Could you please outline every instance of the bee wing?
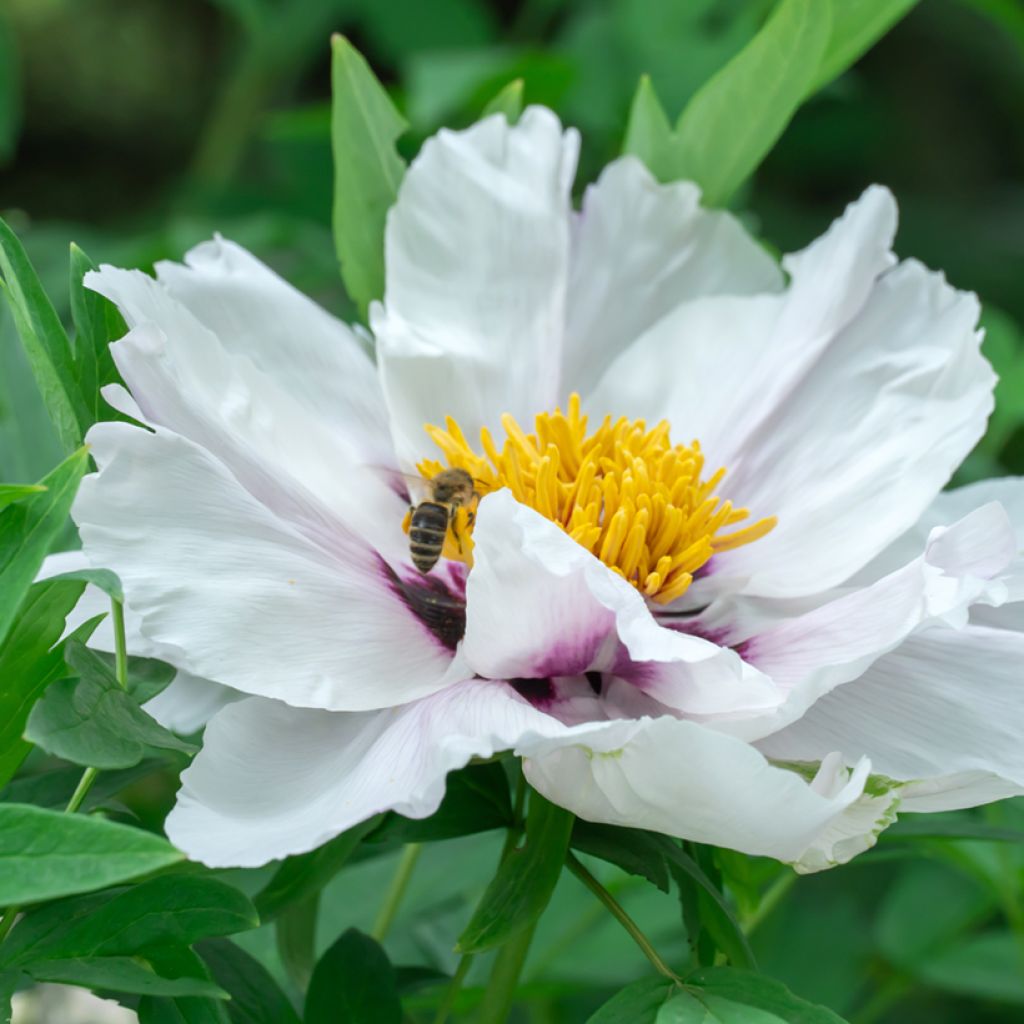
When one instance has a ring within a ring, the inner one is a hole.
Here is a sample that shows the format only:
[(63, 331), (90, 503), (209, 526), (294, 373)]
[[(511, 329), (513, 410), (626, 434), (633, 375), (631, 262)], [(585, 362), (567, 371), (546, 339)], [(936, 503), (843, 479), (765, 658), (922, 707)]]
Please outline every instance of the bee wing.
[(388, 466), (367, 464), (366, 468), (382, 479), (387, 486), (411, 505), (417, 504), (429, 497), (430, 493), (429, 481), (417, 474), (409, 474)]

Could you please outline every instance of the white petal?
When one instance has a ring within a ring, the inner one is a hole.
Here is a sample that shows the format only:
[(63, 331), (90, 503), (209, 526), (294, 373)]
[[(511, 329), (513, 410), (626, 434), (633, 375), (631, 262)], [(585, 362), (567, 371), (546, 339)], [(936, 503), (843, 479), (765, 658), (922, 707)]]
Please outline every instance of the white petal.
[(708, 295), (683, 304), (653, 326), (611, 364), (586, 404), (596, 412), (657, 420), (668, 419), (678, 440), (698, 437), (710, 463), (734, 468), (738, 455), (768, 415), (785, 401), (791, 390), (864, 303), (877, 277), (895, 261), (890, 249), (897, 219), (894, 201), (886, 190), (876, 187), (865, 192), (823, 236), (802, 252), (786, 257), (782, 263), (791, 275), (791, 285), (782, 295)]
[(927, 813), (970, 808), (1010, 797), (1024, 795), (1024, 788), (990, 772), (975, 771), (906, 782), (901, 789), (900, 811)]
[(902, 564), (918, 550), (934, 527), (951, 523), (987, 503), (998, 501), (1007, 512), (1016, 537), (1017, 556), (1006, 570), (1008, 593), (1007, 602), (1000, 607), (979, 606), (972, 610), (972, 620), (979, 624), (1024, 631), (1024, 477), (1006, 477), (980, 481), (958, 488), (940, 493), (922, 515), (917, 523), (884, 550), (853, 578), (852, 583), (861, 585), (871, 582)]
[[(203, 727), (217, 710), (241, 696), (237, 691), (212, 681), (179, 671), (168, 687), (143, 706), (162, 726), (184, 734), (190, 734)], [(99, 651), (114, 652), (115, 644), (110, 614), (111, 602), (107, 594), (92, 584), (87, 584), (78, 602), (66, 619), (64, 637), (98, 614), (106, 616), (94, 630), (87, 645)], [(141, 633), (141, 619), (132, 609), (125, 607), (125, 641), (129, 655), (143, 657), (159, 657), (161, 652)], [(37, 578), (45, 579), (65, 573), (92, 568), (81, 550), (53, 554), (46, 558)]]
[[(902, 810), (901, 787), (893, 785), (878, 785), (876, 780), (870, 780), (868, 785), (877, 787), (874, 791), (866, 790), (813, 841), (793, 866), (801, 874), (811, 873), (849, 862), (855, 856), (874, 846), (880, 833), (896, 820), (897, 807)], [(823, 759), (811, 786), (826, 795), (841, 793), (851, 775), (838, 752), (831, 752)]]
[(782, 697), (766, 677), (753, 670), (734, 652), (702, 638), (659, 626), (639, 593), (555, 525), (531, 509), (516, 502), (508, 490), (488, 494), (480, 503), (474, 528), (474, 566), (467, 580), (467, 623), (461, 654), (476, 673), (493, 678), (536, 678), (600, 671), (627, 677), (650, 696), (668, 706), (691, 713), (710, 714), (774, 707)]
[(370, 313), (398, 455), (408, 462), (435, 452), (422, 429), (425, 423), (443, 423), (446, 415), (455, 415), (470, 438), (485, 424), (495, 427), (503, 411), (528, 421), (537, 410), (552, 407), (557, 399), (569, 257), (569, 195), (578, 148), (578, 135), (563, 129), (550, 110), (529, 107), (513, 128), (498, 114), (460, 133), (444, 130), (426, 142), (404, 179), (386, 228), (386, 292), (384, 306)]
[(778, 510), (779, 526), (760, 542), (722, 555), (715, 571), (751, 576), (747, 592), (779, 596), (813, 592), (838, 583), (914, 523), (984, 432), (995, 378), (979, 350), (977, 298), (951, 289), (940, 276), (910, 261), (881, 278), (861, 313), (840, 335), (743, 454), (723, 493), (761, 509)]
[(472, 758), (512, 748), (523, 755), (526, 777), (545, 795), (588, 820), (645, 828), (794, 861), (824, 834), (836, 829), (838, 820), (860, 797), (869, 766), (864, 762), (840, 785), (832, 768), (809, 783), (798, 774), (770, 766), (756, 750), (743, 742), (670, 717), (566, 726), (528, 704), (503, 683), (475, 679), (400, 709), (355, 715), (293, 709), (272, 701), (249, 699), (224, 709), (208, 726), (203, 750), (183, 776), (178, 804), (166, 823), (169, 838), (193, 857), (213, 866), (254, 866), (279, 857), (312, 849), (354, 824), (388, 808), (415, 819), (431, 814), (441, 802), (446, 774)]
[(784, 297), (712, 298), (686, 304), (662, 321), (613, 364), (589, 409), (669, 419), (678, 438), (699, 437), (711, 465), (729, 470), (719, 493), (758, 516), (777, 515), (777, 528), (756, 543), (717, 556), (706, 579), (693, 588), (693, 597), (708, 599), (730, 582), (749, 595), (792, 597), (821, 592), (841, 583), (914, 522), (984, 430), (994, 377), (979, 351), (976, 298), (951, 289), (942, 278), (911, 261), (878, 276), (891, 263), (890, 242), (895, 215), (889, 193), (871, 189), (821, 241), (785, 263), (794, 278)]
[(178, 803), (166, 823), (170, 839), (192, 857), (212, 866), (255, 866), (277, 858), (315, 848), (338, 833), (383, 810), (392, 809), (410, 818), (424, 818), (437, 809), (444, 793), (446, 773), (466, 764), (474, 756), (486, 757), (513, 746), (523, 733), (564, 731), (564, 727), (516, 696), (506, 684), (488, 681), (468, 681), (406, 707), (377, 712), (343, 713), (293, 709), (273, 700), (249, 699), (224, 709), (208, 725), (201, 753), (183, 774)]
[(225, 351), (248, 362), (278, 383), (308, 409), (344, 437), (365, 439), (368, 449), (385, 453), (382, 443), (387, 435), (387, 418), (375, 368), (351, 329), (311, 301), (239, 245), (218, 237), (194, 248), (185, 256), (185, 266), (164, 261), (157, 265), (159, 284), (139, 272), (120, 271), (106, 266), (87, 276), (86, 284), (118, 304), (130, 326), (148, 322), (158, 325), (174, 343), (195, 334), (196, 323), (215, 336)]
[(567, 808), (586, 820), (646, 829), (787, 861), (797, 861), (860, 798), (870, 767), (867, 761), (857, 766), (841, 788), (827, 790), (809, 783), (796, 773), (773, 766), (751, 745), (689, 721), (665, 717), (608, 723), (599, 730), (545, 740), (521, 741), (518, 748), (524, 755), (524, 771), (531, 784), (551, 800)]
[[(407, 544), (400, 527), (407, 505), (389, 485), (382, 471), (363, 465), (371, 457), (365, 438), (346, 435), (248, 360), (231, 354), (201, 324), (188, 322), (189, 313), (178, 308), (179, 323), (171, 318), (168, 329), (177, 331), (171, 338), (162, 327), (146, 322), (111, 346), (112, 355), (149, 425), (163, 425), (204, 447), (224, 463), (251, 494), (277, 513), (309, 530), (319, 530), (323, 522), (338, 517), (394, 561), (406, 560)], [(159, 292), (159, 285), (142, 276), (143, 288)], [(387, 436), (382, 432), (375, 443), (387, 444)]]
[[(915, 634), (886, 656), (877, 660), (861, 677), (822, 698), (796, 723), (758, 744), (771, 756), (796, 760), (817, 759), (824, 750), (838, 750), (849, 760), (868, 755), (876, 772), (897, 780), (929, 780), (975, 773), (970, 780), (976, 798), (988, 785), (979, 772), (1024, 788), (1024, 676), (1024, 634), (972, 626), (959, 631), (939, 626)], [(964, 806), (964, 778), (957, 787), (932, 785), (917, 790), (920, 797), (930, 796), (933, 807), (940, 789), (959, 790), (951, 806)]]
[(316, 542), (254, 500), (214, 458), (193, 443), (161, 429), (154, 433), (122, 424), (99, 424), (88, 437), (101, 472), (84, 479), (73, 509), (90, 562), (114, 570), (122, 581), (129, 606), (142, 616), (142, 630), (159, 656), (188, 671), (255, 694), (275, 697), (297, 706), (359, 710), (394, 705), (435, 691), (444, 685), (452, 654), (409, 609), (397, 581), (379, 556), (337, 524), (327, 524)]
[(162, 691), (143, 705), (145, 709), (155, 720), (166, 728), (184, 735), (189, 735), (204, 727), (220, 709), (245, 697), (240, 691), (179, 670), (171, 683)]
[[(1015, 553), (1012, 532), (1004, 511), (995, 503), (975, 511), (950, 528), (936, 528), (922, 556), (871, 586), (858, 590), (750, 639), (744, 646), (744, 656), (789, 693), (784, 704), (755, 720), (729, 723), (729, 728), (752, 740), (778, 731), (805, 713), (815, 701), (838, 686), (856, 679), (883, 655), (895, 648), (921, 626), (940, 621), (959, 627), (966, 624), (970, 604), (981, 601), (997, 604), (1006, 598), (1006, 588), (998, 577)], [(781, 756), (772, 744), (763, 748)]]
[(700, 205), (700, 190), (690, 182), (660, 184), (636, 157), (624, 157), (610, 164), (584, 194), (582, 210), (574, 222), (567, 330), (562, 391), (590, 392), (611, 360), (660, 318), (685, 301), (707, 295), (746, 295), (781, 291), (783, 275), (773, 259), (730, 213), (705, 210)]

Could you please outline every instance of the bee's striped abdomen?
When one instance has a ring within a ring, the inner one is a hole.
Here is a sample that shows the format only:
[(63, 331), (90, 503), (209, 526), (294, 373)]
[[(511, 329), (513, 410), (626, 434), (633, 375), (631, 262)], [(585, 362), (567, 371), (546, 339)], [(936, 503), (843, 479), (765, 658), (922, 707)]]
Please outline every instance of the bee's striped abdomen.
[(417, 506), (412, 514), (409, 526), (410, 553), (414, 566), (422, 573), (428, 573), (438, 561), (441, 555), (451, 515), (451, 506), (431, 501), (424, 501)]

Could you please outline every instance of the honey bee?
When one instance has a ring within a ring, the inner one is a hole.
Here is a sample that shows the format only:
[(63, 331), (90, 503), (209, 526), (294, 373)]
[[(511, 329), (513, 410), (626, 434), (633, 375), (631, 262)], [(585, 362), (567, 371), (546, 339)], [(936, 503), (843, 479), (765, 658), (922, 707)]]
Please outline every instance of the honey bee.
[(478, 497), (473, 478), (465, 469), (450, 468), (441, 471), (429, 481), (430, 496), (411, 508), (408, 532), (411, 558), (415, 567), (423, 574), (429, 573), (441, 556), (448, 529), (453, 522), (459, 508), (468, 505)]

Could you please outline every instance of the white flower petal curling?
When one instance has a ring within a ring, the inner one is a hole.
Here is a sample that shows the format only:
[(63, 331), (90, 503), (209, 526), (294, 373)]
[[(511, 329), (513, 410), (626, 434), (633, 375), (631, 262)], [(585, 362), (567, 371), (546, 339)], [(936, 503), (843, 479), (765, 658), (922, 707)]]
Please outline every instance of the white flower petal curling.
[(773, 708), (784, 698), (768, 678), (744, 662), (739, 655), (708, 640), (659, 625), (639, 592), (547, 519), (501, 490), (486, 496), (479, 504), (474, 532), (474, 567), (467, 580), (467, 620), (462, 652), (467, 664), (481, 675), (496, 678), (563, 676), (595, 671), (631, 676), (642, 691), (670, 707), (697, 714), (728, 713)]
[[(375, 368), (352, 329), (302, 294), (242, 247), (219, 236), (188, 251), (183, 265), (165, 261), (157, 264), (157, 282), (138, 271), (123, 271), (106, 265), (87, 275), (85, 284), (117, 304), (130, 326), (151, 322), (162, 329), (173, 344), (207, 332), (215, 336), (220, 348), (270, 377), (314, 415), (346, 438), (364, 444), (370, 461), (379, 462), (391, 455), (387, 445), (387, 414)], [(192, 350), (191, 359), (202, 355)]]
[(339, 522), (326, 522), (316, 541), (259, 503), (204, 449), (161, 428), (151, 432), (123, 424), (102, 424), (91, 429), (88, 440), (101, 471), (84, 479), (73, 509), (90, 562), (114, 570), (121, 579), (129, 606), (142, 617), (141, 629), (158, 655), (194, 674), (298, 706), (356, 710), (388, 706), (420, 697), (447, 686), (453, 654), (411, 611), (387, 563)]
[(208, 726), (202, 751), (182, 776), (182, 791), (165, 827), (172, 841), (194, 858), (212, 866), (252, 866), (314, 848), (348, 828), (386, 809), (414, 818), (428, 817), (441, 804), (447, 772), (464, 766), (474, 756), (486, 757), (512, 747), (524, 732), (541, 729), (560, 732), (564, 727), (530, 706), (501, 682), (473, 680), (456, 684), (430, 698), (398, 708), (362, 713), (338, 713), (292, 708), (275, 701), (252, 698), (226, 708)]
[(940, 493), (915, 524), (882, 552), (850, 581), (850, 585), (861, 586), (872, 582), (913, 556), (935, 527), (952, 523), (974, 510), (995, 501), (1005, 509), (1013, 528), (1016, 541), (1016, 556), (1004, 573), (1008, 592), (1006, 602), (998, 607), (979, 605), (971, 609), (971, 620), (977, 624), (1024, 631), (1024, 477), (1006, 477), (980, 481)]
[(887, 191), (872, 188), (820, 241), (784, 262), (793, 279), (784, 295), (703, 298), (681, 305), (616, 359), (586, 403), (589, 411), (669, 419), (676, 436), (699, 438), (710, 466), (728, 470), (719, 493), (758, 516), (776, 515), (779, 525), (759, 542), (716, 555), (712, 572), (693, 588), (693, 598), (707, 601), (728, 584), (748, 595), (782, 598), (817, 593), (842, 583), (914, 522), (983, 432), (995, 377), (979, 351), (978, 302), (911, 260), (891, 270), (895, 208)]
[(657, 321), (683, 302), (709, 295), (747, 295), (780, 292), (784, 278), (774, 259), (729, 212), (707, 210), (700, 205), (700, 190), (690, 182), (659, 183), (636, 157), (626, 156), (609, 164), (583, 195), (582, 210), (574, 217), (564, 360), (561, 373), (562, 391), (591, 392), (609, 362)]
[(795, 861), (841, 826), (840, 819), (861, 799), (868, 763), (843, 774), (830, 763), (815, 780), (770, 765), (756, 750), (741, 741), (671, 717), (589, 722), (569, 727), (535, 707), (500, 681), (468, 680), (403, 708), (361, 713), (336, 713), (291, 707), (256, 697), (231, 705), (216, 716), (207, 728), (203, 750), (184, 774), (178, 803), (167, 821), (168, 835), (179, 847), (210, 866), (249, 866), (312, 849), (349, 827), (387, 809), (418, 819), (434, 812), (443, 797), (445, 775), (472, 759), (512, 748), (523, 757), (526, 777), (545, 796), (588, 820), (643, 828)]
[(580, 140), (574, 130), (564, 131), (554, 114), (540, 107), (529, 107), (514, 126), (496, 114), (461, 132), (443, 130), (427, 142), (408, 170), (388, 219), (385, 239), (386, 285), (384, 304), (371, 310), (371, 324), (378, 343), (378, 357), (398, 455), (408, 465), (433, 452), (422, 425), (454, 416), (471, 437), (484, 425), (495, 427), (503, 411), (526, 419), (557, 402), (569, 261), (569, 194)]
[(754, 747), (739, 739), (712, 730), (694, 722), (665, 717), (608, 722), (596, 732), (590, 725), (585, 733), (521, 743), (518, 749), (524, 756), (524, 772), (529, 782), (550, 800), (570, 810), (585, 820), (645, 829), (787, 861), (798, 861), (860, 799), (871, 766), (867, 760), (857, 765), (841, 787), (818, 787), (791, 771), (771, 765)]
[[(867, 753), (876, 772), (899, 781), (929, 780), (975, 773), (972, 788), (989, 787), (983, 776), (999, 778), (1024, 792), (1024, 634), (972, 625), (959, 631), (939, 625), (910, 636), (897, 648), (874, 662), (860, 677), (820, 698), (796, 723), (760, 742), (759, 747), (773, 757), (797, 760), (818, 760), (824, 751), (840, 751), (848, 761)], [(963, 798), (964, 780), (949, 788), (954, 807)], [(931, 786), (932, 806), (936, 806), (939, 786)], [(914, 809), (913, 799), (907, 799), (907, 809)]]
[(796, 721), (819, 699), (842, 684), (853, 685), (871, 665), (924, 626), (939, 621), (958, 628), (967, 624), (969, 607), (976, 602), (1001, 603), (1006, 598), (1006, 586), (999, 577), (1014, 555), (1015, 547), (1012, 530), (1003, 508), (994, 502), (973, 512), (951, 527), (936, 527), (921, 556), (871, 586), (857, 590), (751, 638), (744, 646), (746, 657), (788, 693), (784, 703), (761, 716), (721, 726), (751, 739), (760, 739)]

